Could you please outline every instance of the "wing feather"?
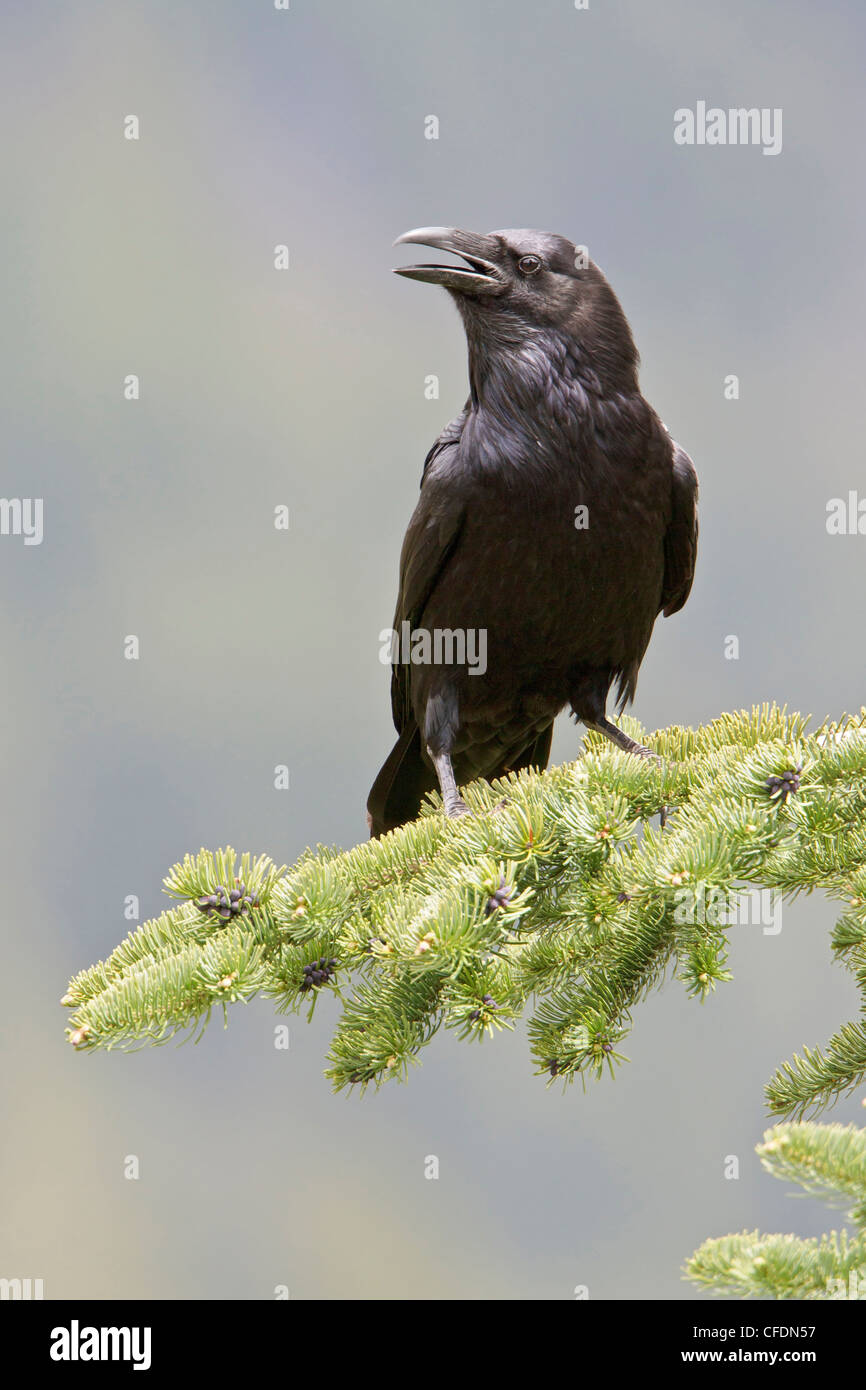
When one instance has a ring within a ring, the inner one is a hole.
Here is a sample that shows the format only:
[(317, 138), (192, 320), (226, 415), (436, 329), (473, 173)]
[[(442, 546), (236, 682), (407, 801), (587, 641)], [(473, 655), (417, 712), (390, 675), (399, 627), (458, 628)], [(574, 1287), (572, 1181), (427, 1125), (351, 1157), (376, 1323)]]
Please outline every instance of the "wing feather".
[(672, 480), (672, 515), (664, 539), (664, 554), (665, 564), (660, 609), (667, 616), (679, 611), (685, 603), (691, 590), (695, 569), (698, 534), (698, 481), (692, 460), (679, 445), (674, 444)]

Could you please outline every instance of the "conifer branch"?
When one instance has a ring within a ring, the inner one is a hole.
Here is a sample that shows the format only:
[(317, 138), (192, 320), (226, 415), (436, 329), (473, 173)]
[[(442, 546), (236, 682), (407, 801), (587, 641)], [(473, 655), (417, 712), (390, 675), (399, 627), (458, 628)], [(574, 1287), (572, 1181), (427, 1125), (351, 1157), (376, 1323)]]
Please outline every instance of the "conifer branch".
[[(770, 887), (785, 897), (820, 887), (846, 906), (833, 935), (833, 948), (866, 997), (866, 712), (808, 735), (803, 717), (767, 706), (722, 716), (700, 729), (669, 728), (650, 736), (632, 719), (622, 721), (630, 734), (661, 755), (661, 766), (631, 757), (590, 733), (581, 759), (540, 774), (526, 772), (464, 789), (473, 815), (447, 822), (434, 799), (414, 824), (344, 852), (319, 846), (288, 869), (226, 849), (185, 857), (164, 882), (179, 905), (137, 928), (106, 960), (73, 978), (63, 1002), (74, 1007), (68, 1037), (79, 1050), (162, 1042), (181, 1030), (201, 1031), (215, 1008), (263, 994), (283, 1012), (311, 1011), (321, 991), (337, 992), (345, 1007), (331, 1048), (329, 1074), (336, 1089), (402, 1077), (440, 1026), (477, 1041), (513, 1024), (535, 1000), (528, 1031), (538, 1072), (568, 1082), (615, 1071), (634, 1007), (671, 970), (699, 1001), (728, 979), (725, 934), (740, 890)], [(768, 1104), (777, 1115), (799, 1116), (857, 1085), (866, 1074), (866, 1030), (851, 1021), (820, 1051), (807, 1050), (784, 1066), (768, 1086)], [(663, 830), (654, 821), (662, 807), (674, 807)]]
[(823, 1300), (866, 1300), (866, 1131), (851, 1126), (792, 1123), (768, 1129), (757, 1151), (765, 1168), (776, 1177), (798, 1183), (807, 1192), (820, 1194), (836, 1202), (855, 1203), (848, 1215), (856, 1228), (855, 1235), (834, 1231), (818, 1239), (802, 1240), (793, 1235), (762, 1235), (755, 1231), (706, 1241), (687, 1262), (684, 1275), (693, 1282), (716, 1293), (741, 1297)]

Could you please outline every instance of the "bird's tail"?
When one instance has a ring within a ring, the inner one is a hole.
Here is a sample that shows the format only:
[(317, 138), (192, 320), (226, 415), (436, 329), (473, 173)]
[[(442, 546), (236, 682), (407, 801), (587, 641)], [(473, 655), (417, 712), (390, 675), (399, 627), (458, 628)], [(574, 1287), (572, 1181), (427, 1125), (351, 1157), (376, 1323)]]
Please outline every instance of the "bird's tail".
[[(367, 807), (371, 837), (377, 837), (416, 818), (425, 795), (438, 787), (434, 769), (423, 758), (420, 732), (414, 721), (404, 730), (379, 773), (369, 795)], [(498, 767), (486, 767), (458, 763), (456, 768), (461, 785), (482, 775), (493, 781), (509, 773), (529, 768), (545, 769), (549, 759), (553, 729), (553, 722), (535, 735), (519, 753), (511, 753)]]
[(425, 794), (437, 787), (435, 771), (423, 760), (420, 731), (413, 720), (403, 731), (376, 778), (368, 798), (367, 807), (371, 836), (377, 837), (417, 817)]

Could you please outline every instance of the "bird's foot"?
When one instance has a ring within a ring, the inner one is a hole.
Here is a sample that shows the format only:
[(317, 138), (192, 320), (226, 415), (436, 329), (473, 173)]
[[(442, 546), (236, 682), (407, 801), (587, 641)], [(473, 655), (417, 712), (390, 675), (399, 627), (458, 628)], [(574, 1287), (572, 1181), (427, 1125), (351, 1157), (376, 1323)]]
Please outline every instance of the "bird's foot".
[(634, 740), (604, 716), (592, 720), (584, 719), (585, 726), (602, 734), (623, 751), (639, 757), (661, 763), (662, 759), (652, 750)]
[(450, 757), (447, 752), (436, 753), (428, 746), (427, 750), (435, 769), (439, 783), (446, 817), (450, 819), (456, 819), (469, 814), (469, 809), (459, 794)]

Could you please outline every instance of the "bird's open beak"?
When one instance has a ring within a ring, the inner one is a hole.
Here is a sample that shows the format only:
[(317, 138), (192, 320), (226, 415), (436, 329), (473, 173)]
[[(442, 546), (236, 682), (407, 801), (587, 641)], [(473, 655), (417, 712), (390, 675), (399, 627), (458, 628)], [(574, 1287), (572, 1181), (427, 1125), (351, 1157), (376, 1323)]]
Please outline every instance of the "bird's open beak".
[(453, 228), (428, 227), (409, 231), (396, 239), (394, 246), (406, 243), (417, 244), (453, 253), (467, 262), (467, 266), (426, 264), (394, 268), (394, 273), (428, 283), (436, 284), (457, 292), (473, 295), (498, 294), (505, 288), (505, 278), (492, 257), (502, 252), (499, 243), (493, 238)]

